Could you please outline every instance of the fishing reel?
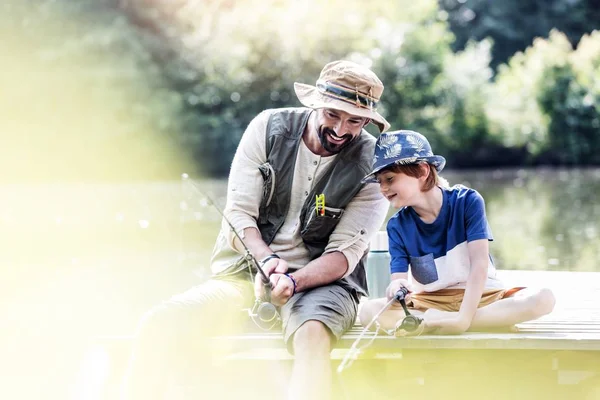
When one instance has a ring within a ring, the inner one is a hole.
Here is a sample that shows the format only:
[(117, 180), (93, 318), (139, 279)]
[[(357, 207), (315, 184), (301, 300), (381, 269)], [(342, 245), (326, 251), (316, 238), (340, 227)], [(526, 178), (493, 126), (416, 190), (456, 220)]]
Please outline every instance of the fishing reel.
[(257, 298), (253, 306), (249, 311), (249, 315), (253, 322), (260, 328), (264, 330), (271, 330), (282, 323), (278, 308), (269, 301), (272, 287), (271, 282), (257, 262), (256, 267), (261, 277), (261, 281), (265, 289), (265, 294), (264, 298)]
[(253, 306), (249, 311), (249, 315), (253, 322), (260, 328), (267, 331), (271, 330), (277, 326), (281, 323), (281, 318), (276, 306), (269, 302), (260, 299), (256, 299), (256, 300)]
[(409, 291), (405, 287), (401, 287), (394, 296), (394, 299), (398, 301), (401, 305), (405, 313), (405, 317), (396, 324), (394, 331), (395, 336), (408, 336), (413, 334), (424, 327), (421, 326), (423, 319), (410, 313), (406, 305), (405, 298)]

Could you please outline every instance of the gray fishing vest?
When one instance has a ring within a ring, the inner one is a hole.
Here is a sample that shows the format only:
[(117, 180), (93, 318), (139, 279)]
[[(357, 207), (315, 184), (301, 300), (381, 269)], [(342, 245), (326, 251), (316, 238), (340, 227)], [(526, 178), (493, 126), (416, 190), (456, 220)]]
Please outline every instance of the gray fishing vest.
[[(315, 183), (304, 204), (300, 216), (301, 236), (312, 261), (323, 253), (331, 235), (341, 218), (347, 205), (363, 187), (360, 180), (370, 172), (375, 142), (375, 138), (364, 130), (354, 141), (337, 155), (319, 180)], [(263, 196), (259, 210), (258, 227), (264, 241), (269, 245), (285, 220), (291, 199), (292, 182), (298, 150), (309, 116), (313, 110), (306, 108), (284, 108), (273, 113), (268, 121), (266, 138), (267, 162), (259, 167), (264, 179)], [(357, 294), (366, 295), (366, 280), (364, 266), (366, 252), (352, 274), (340, 280), (341, 284), (356, 290)], [(324, 193), (325, 203), (324, 216), (316, 210), (316, 197)], [(362, 230), (356, 235), (365, 235), (366, 231)]]

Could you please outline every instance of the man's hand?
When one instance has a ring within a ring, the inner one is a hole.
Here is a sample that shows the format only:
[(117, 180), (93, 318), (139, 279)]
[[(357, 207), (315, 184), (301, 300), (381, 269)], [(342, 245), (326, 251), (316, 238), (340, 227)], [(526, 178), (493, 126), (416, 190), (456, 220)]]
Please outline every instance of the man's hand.
[(271, 294), (271, 303), (279, 307), (285, 304), (290, 299), (294, 292), (294, 283), (291, 278), (283, 274), (275, 273), (270, 276), (270, 281), (273, 288)]
[[(288, 265), (286, 261), (282, 259), (275, 258), (271, 258), (271, 259), (261, 266), (260, 266), (267, 276), (270, 277), (273, 273), (282, 274), (288, 271)], [(266, 294), (264, 285), (262, 281), (262, 274), (257, 273), (255, 278), (254, 287), (254, 291), (256, 298), (264, 298), (265, 294)], [(274, 290), (275, 286), (276, 285), (271, 282)], [(286, 279), (290, 280), (289, 278), (285, 277)]]
[(410, 283), (405, 279), (396, 279), (392, 281), (391, 281), (386, 290), (386, 296), (388, 300), (391, 300), (401, 287), (405, 287), (410, 292), (412, 292), (412, 287)]

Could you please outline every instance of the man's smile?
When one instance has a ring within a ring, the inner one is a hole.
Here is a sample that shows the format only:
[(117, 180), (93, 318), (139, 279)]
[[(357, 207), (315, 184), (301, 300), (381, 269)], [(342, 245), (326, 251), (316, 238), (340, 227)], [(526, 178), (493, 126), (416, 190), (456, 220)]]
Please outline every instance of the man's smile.
[(326, 131), (326, 132), (331, 141), (337, 143), (342, 143), (347, 139), (346, 135), (345, 135), (341, 137), (337, 136), (333, 131), (329, 130)]

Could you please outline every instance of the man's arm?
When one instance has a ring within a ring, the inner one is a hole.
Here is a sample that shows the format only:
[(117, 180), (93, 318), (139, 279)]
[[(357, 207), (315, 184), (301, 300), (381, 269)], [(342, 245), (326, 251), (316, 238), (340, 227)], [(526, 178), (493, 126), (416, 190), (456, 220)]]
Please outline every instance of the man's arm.
[(366, 184), (347, 206), (343, 215), (330, 237), (324, 253), (319, 257), (309, 263), (305, 267), (294, 272), (294, 276), (299, 275), (297, 291), (299, 291), (331, 283), (352, 273), (367, 249), (371, 240), (384, 222), (390, 204), (381, 194), (377, 185)]
[(324, 254), (309, 263), (304, 267), (291, 274), (291, 278), (280, 274), (271, 275), (271, 282), (274, 287), (272, 294), (273, 303), (284, 304), (292, 296), (295, 282), (297, 292), (328, 284), (348, 275), (352, 272), (366, 251), (371, 240), (384, 222), (390, 204), (381, 194), (377, 185), (365, 185), (347, 206), (343, 216), (331, 235)]
[(347, 261), (347, 270), (343, 273), (342, 277), (350, 275), (367, 250), (370, 242), (381, 227), (386, 218), (389, 207), (389, 202), (381, 194), (378, 185), (372, 184), (366, 184), (347, 206), (343, 215), (340, 221), (332, 233), (323, 255), (333, 252), (341, 252), (345, 257)]
[(348, 261), (342, 252), (334, 251), (323, 255), (310, 262), (304, 267), (293, 273), (293, 276), (297, 283), (296, 292), (304, 291), (304, 290), (325, 285), (335, 281), (343, 277), (348, 269)]
[[(271, 301), (276, 305), (280, 306), (286, 303), (294, 293), (328, 284), (337, 280), (344, 276), (348, 269), (348, 262), (345, 255), (340, 252), (336, 251), (324, 254), (309, 263), (304, 267), (287, 276), (278, 272), (281, 267), (281, 260), (276, 267), (269, 266), (265, 268), (272, 271), (275, 267), (275, 273), (270, 276), (270, 280), (273, 286), (271, 294)], [(258, 284), (256, 280), (255, 286), (256, 291)]]
[[(241, 139), (233, 159), (228, 180), (227, 197), (227, 202), (224, 213), (251, 251), (258, 259), (262, 259), (262, 254), (268, 251), (258, 232), (256, 220), (258, 216), (259, 204), (262, 197), (263, 180), (258, 167), (267, 160), (265, 143), (266, 127), (269, 115), (267, 112), (262, 112), (250, 122)], [(244, 254), (244, 247), (231, 231), (227, 223), (223, 220), (222, 229), (227, 235), (230, 246), (241, 254)], [(253, 230), (248, 228), (254, 228), (258, 236), (253, 235), (246, 237)]]

